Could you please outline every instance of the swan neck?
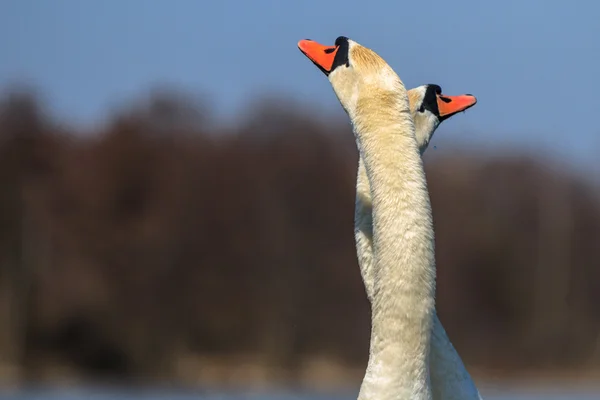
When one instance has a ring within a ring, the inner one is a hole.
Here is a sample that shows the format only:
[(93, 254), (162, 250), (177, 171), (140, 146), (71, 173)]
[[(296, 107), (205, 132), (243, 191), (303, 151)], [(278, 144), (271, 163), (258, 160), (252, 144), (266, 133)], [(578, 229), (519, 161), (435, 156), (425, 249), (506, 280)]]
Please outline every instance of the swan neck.
[(435, 277), (434, 238), (429, 197), (422, 162), (415, 138), (414, 127), (407, 108), (398, 112), (366, 121), (359, 118), (354, 119), (354, 130), (369, 182), (372, 202), (372, 234), (374, 261), (372, 304), (372, 328), (369, 364), (358, 399), (376, 399), (397, 398), (431, 399), (429, 379), (429, 355), (432, 321), (434, 310)]
[(358, 262), (366, 293), (369, 303), (372, 303), (373, 298), (374, 282), (373, 254), (372, 247), (372, 206), (370, 189), (370, 185), (365, 167), (361, 157), (359, 157), (359, 164), (357, 174), (355, 209), (355, 218), (354, 231)]

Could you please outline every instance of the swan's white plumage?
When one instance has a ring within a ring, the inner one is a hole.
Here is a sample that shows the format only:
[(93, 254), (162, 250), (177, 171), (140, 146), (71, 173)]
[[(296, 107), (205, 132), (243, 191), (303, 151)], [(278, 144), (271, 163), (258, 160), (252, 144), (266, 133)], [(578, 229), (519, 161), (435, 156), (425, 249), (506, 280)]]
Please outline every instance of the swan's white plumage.
[[(361, 165), (357, 185), (357, 226), (364, 226), (365, 234), (358, 250), (363, 276), (372, 307), (372, 325), (369, 361), (358, 399), (430, 399), (441, 394), (430, 383), (440, 376), (430, 372), (431, 357), (442, 363), (458, 365), (460, 359), (452, 347), (435, 313), (435, 274), (434, 239), (431, 209), (418, 141), (426, 146), (431, 135), (424, 138), (418, 137), (410, 111), (408, 95), (403, 83), (387, 63), (374, 52), (346, 38), (339, 37), (335, 46), (327, 47), (308, 40), (299, 41), (299, 49), (327, 75), (340, 102), (350, 118), (360, 154)], [(432, 338), (443, 343), (442, 358), (432, 355), (430, 351)], [(432, 118), (418, 122), (422, 124), (432, 124), (431, 133), (440, 121)], [(462, 379), (461, 370), (455, 376), (442, 378)], [(358, 213), (361, 207), (369, 212)]]
[[(433, 323), (430, 354), (430, 369), (433, 400), (452, 400), (456, 399), (473, 400), (481, 399), (480, 395), (460, 357), (454, 348), (443, 326), (436, 313), (433, 318)], [(359, 157), (359, 165), (357, 174), (355, 216), (355, 237), (358, 261), (369, 301), (372, 301), (374, 286), (373, 252), (372, 241), (372, 205), (369, 181), (363, 161)], [(427, 111), (421, 113), (417, 112), (425, 94), (426, 86), (421, 86), (408, 91), (411, 111), (415, 126), (415, 135), (418, 147), (421, 154), (427, 149), (430, 139), (439, 125), (438, 117)]]
[(414, 124), (410, 113), (408, 95), (403, 83), (387, 63), (371, 50), (349, 40), (349, 66), (337, 68), (329, 74), (329, 79), (339, 100), (351, 119), (360, 152), (371, 187), (373, 264), (372, 329), (369, 361), (358, 399), (431, 399), (429, 364), (429, 350), (434, 307), (435, 277), (434, 238), (430, 202), (421, 157), (416, 143)]

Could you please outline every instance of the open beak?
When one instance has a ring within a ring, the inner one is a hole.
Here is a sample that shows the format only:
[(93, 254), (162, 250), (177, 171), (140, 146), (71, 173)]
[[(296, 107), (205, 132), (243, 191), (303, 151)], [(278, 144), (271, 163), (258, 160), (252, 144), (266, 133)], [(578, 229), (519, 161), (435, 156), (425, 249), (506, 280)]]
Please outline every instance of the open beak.
[(338, 46), (325, 46), (308, 39), (298, 41), (298, 47), (302, 53), (306, 56), (327, 75), (331, 72), (335, 57), (338, 50)]
[(472, 95), (468, 94), (455, 96), (450, 96), (442, 94), (437, 95), (437, 99), (439, 114), (441, 120), (446, 119), (459, 112), (464, 111), (469, 108), (473, 106), (477, 103), (477, 99)]

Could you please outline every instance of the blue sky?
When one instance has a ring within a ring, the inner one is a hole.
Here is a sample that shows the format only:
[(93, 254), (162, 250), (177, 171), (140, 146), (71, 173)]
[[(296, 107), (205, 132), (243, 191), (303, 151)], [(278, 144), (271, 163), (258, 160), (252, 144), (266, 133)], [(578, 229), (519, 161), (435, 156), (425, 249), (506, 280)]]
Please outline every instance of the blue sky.
[(447, 94), (474, 93), (479, 101), (475, 108), (446, 122), (433, 141), (439, 143), (441, 138), (492, 147), (509, 145), (555, 152), (571, 163), (595, 167), (596, 153), (600, 152), (600, 128), (597, 124), (600, 77), (600, 1), (510, 0), (491, 2), (479, 0), (433, 1), (397, 1), (237, 0), (152, 0), (0, 0), (0, 89), (14, 82), (27, 82), (37, 88), (54, 114), (84, 123), (97, 121), (120, 104), (136, 99), (155, 84), (171, 84), (183, 90), (210, 95), (215, 107), (225, 115), (237, 111), (245, 102), (270, 91), (284, 93), (344, 117), (326, 78), (296, 50), (297, 41), (306, 37), (328, 44), (343, 34), (375, 50), (393, 66), (409, 88), (428, 82), (439, 83)]

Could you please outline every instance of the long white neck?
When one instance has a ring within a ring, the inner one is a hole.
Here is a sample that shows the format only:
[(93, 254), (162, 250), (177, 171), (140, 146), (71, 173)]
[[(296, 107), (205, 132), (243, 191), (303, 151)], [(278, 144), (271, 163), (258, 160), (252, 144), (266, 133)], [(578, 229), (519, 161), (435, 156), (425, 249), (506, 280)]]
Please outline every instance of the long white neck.
[[(373, 234), (372, 215), (372, 201), (370, 184), (365, 166), (362, 158), (359, 154), (359, 159), (357, 175), (355, 207), (355, 224), (354, 228), (357, 251), (357, 256), (366, 292), (369, 302), (372, 302), (372, 295), (374, 286), (373, 251), (372, 238)], [(419, 130), (415, 125), (415, 136), (420, 155), (424, 153), (428, 146), (431, 135), (424, 129)]]
[[(433, 317), (433, 323), (430, 353), (430, 370), (433, 400), (481, 400), (480, 395), (475, 385), (456, 350), (453, 346), (436, 312)], [(355, 214), (355, 237), (358, 260), (368, 299), (372, 302), (374, 287), (375, 276), (373, 246), (372, 206), (370, 186), (366, 170), (362, 158), (359, 158), (359, 164), (357, 176)], [(428, 146), (420, 146), (421, 154)]]
[(374, 258), (372, 241), (373, 237), (372, 212), (372, 201), (369, 181), (362, 157), (359, 156), (359, 162), (357, 176), (355, 206), (354, 231), (358, 262), (360, 269), (368, 300), (371, 304), (373, 300), (374, 282)]
[(364, 163), (371, 188), (372, 204), (373, 249), (375, 270), (372, 297), (372, 327), (369, 364), (359, 394), (359, 399), (431, 399), (429, 372), (429, 354), (432, 320), (434, 313), (435, 274), (434, 241), (430, 202), (422, 162), (415, 139), (414, 127), (406, 98), (406, 106), (383, 112), (377, 103), (363, 105), (363, 116), (355, 115), (352, 119), (361, 157)]

